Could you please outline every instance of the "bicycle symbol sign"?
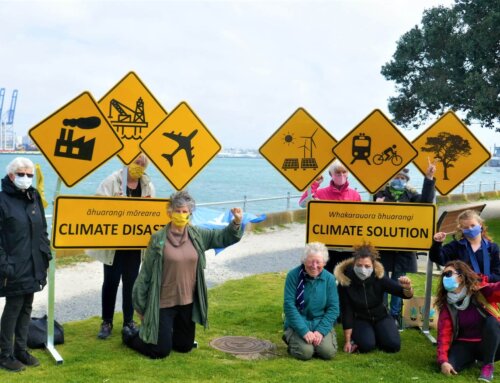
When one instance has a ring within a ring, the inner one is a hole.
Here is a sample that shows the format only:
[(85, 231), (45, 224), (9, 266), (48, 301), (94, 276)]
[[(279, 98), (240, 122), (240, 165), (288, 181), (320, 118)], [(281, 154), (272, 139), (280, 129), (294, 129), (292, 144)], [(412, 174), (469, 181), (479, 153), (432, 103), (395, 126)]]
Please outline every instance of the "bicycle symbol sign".
[(334, 153), (346, 166), (350, 171), (363, 185), (370, 193), (374, 193), (382, 187), (397, 173), (416, 157), (417, 152), (406, 138), (401, 134), (396, 126), (379, 110), (375, 110), (360, 123), (335, 146)]

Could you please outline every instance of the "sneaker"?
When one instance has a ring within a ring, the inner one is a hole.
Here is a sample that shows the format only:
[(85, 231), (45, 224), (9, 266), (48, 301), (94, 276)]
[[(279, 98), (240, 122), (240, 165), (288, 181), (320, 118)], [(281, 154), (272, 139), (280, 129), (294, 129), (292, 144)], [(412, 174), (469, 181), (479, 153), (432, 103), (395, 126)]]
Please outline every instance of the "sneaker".
[(136, 323), (132, 319), (132, 321), (125, 323), (124, 323), (123, 327), (127, 327), (131, 329), (132, 331), (136, 332), (140, 331), (139, 330)]
[(113, 324), (105, 321), (103, 321), (101, 325), (100, 332), (99, 330), (98, 337), (100, 339), (107, 339), (111, 334), (113, 326)]
[(15, 358), (25, 365), (28, 366), (35, 367), (40, 365), (39, 360), (28, 352), (27, 350), (22, 350), (24, 351), (16, 351), (15, 354)]
[(122, 342), (127, 345), (128, 345), (131, 343), (132, 339), (136, 337), (138, 333), (139, 332), (137, 328), (135, 329), (131, 329), (130, 327), (126, 326), (125, 325), (122, 329)]
[(481, 371), (480, 375), (478, 379), (479, 381), (488, 382), (492, 382), (494, 369), (494, 365), (492, 364), (485, 364), (481, 369)]
[(0, 359), (0, 368), (4, 369), (11, 372), (17, 372), (21, 371), (25, 369), (25, 365), (18, 360), (13, 356), (11, 355), (12, 356), (2, 357)]

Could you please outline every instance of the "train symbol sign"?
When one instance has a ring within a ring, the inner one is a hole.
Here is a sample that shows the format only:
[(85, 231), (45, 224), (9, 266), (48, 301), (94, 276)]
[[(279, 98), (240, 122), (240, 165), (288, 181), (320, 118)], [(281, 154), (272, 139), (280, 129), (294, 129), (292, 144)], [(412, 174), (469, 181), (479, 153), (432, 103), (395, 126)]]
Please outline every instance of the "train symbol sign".
[(183, 189), (215, 156), (221, 150), (221, 146), (186, 102), (181, 102), (168, 116), (163, 122), (140, 143), (141, 150), (146, 154), (165, 177), (177, 190)]
[(336, 143), (335, 139), (303, 108), (298, 108), (292, 115), (261, 147), (259, 151), (295, 188), (301, 191), (307, 188), (325, 169), (333, 160), (334, 156), (332, 150)]
[(376, 109), (361, 122), (335, 146), (334, 153), (339, 159), (370, 193), (374, 193), (387, 183), (390, 179), (415, 158), (417, 152), (396, 127), (380, 110)]
[(413, 147), (418, 150), (418, 157), (414, 160), (414, 164), (418, 167), (421, 172), (425, 173), (429, 160), (433, 161), (437, 159), (437, 164), (435, 176), (436, 180), (436, 188), (441, 195), (446, 195), (451, 192), (471, 174), (491, 158), (491, 153), (477, 140), (467, 127), (452, 111), (448, 111), (432, 125), (412, 142)]
[(40, 150), (58, 174), (62, 181), (70, 188), (116, 154), (124, 147), (89, 92), (84, 92), (38, 124), (29, 130), (29, 134)]
[(126, 164), (131, 163), (137, 156), (140, 152), (139, 146), (142, 140), (154, 130), (167, 115), (167, 113), (161, 105), (134, 72), (130, 72), (121, 80), (104, 96), (99, 101), (99, 106), (103, 111), (120, 139), (124, 146), (122, 150), (118, 153), (118, 157)]

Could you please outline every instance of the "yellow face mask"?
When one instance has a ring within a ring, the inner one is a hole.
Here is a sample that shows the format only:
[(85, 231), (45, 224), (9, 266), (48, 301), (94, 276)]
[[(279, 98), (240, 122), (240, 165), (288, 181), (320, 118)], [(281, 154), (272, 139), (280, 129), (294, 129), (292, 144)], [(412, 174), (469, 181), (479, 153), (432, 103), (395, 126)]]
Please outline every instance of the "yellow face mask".
[(190, 214), (188, 213), (179, 213), (173, 212), (171, 215), (171, 220), (174, 225), (178, 227), (185, 227), (189, 222), (190, 218)]
[(144, 174), (145, 170), (145, 168), (137, 164), (133, 163), (128, 166), (128, 174), (131, 178), (136, 180), (140, 178)]

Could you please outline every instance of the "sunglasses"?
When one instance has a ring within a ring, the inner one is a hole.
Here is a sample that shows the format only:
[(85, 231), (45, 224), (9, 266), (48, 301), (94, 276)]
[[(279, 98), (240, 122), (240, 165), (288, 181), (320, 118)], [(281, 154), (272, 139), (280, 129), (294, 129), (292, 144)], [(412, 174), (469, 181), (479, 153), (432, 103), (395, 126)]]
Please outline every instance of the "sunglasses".
[(16, 175), (19, 177), (23, 177), (27, 176), (29, 178), (33, 178), (34, 174), (27, 173), (21, 172), (16, 172)]
[(458, 272), (450, 270), (447, 271), (442, 273), (443, 276), (446, 277), (451, 277), (453, 274), (460, 275)]

